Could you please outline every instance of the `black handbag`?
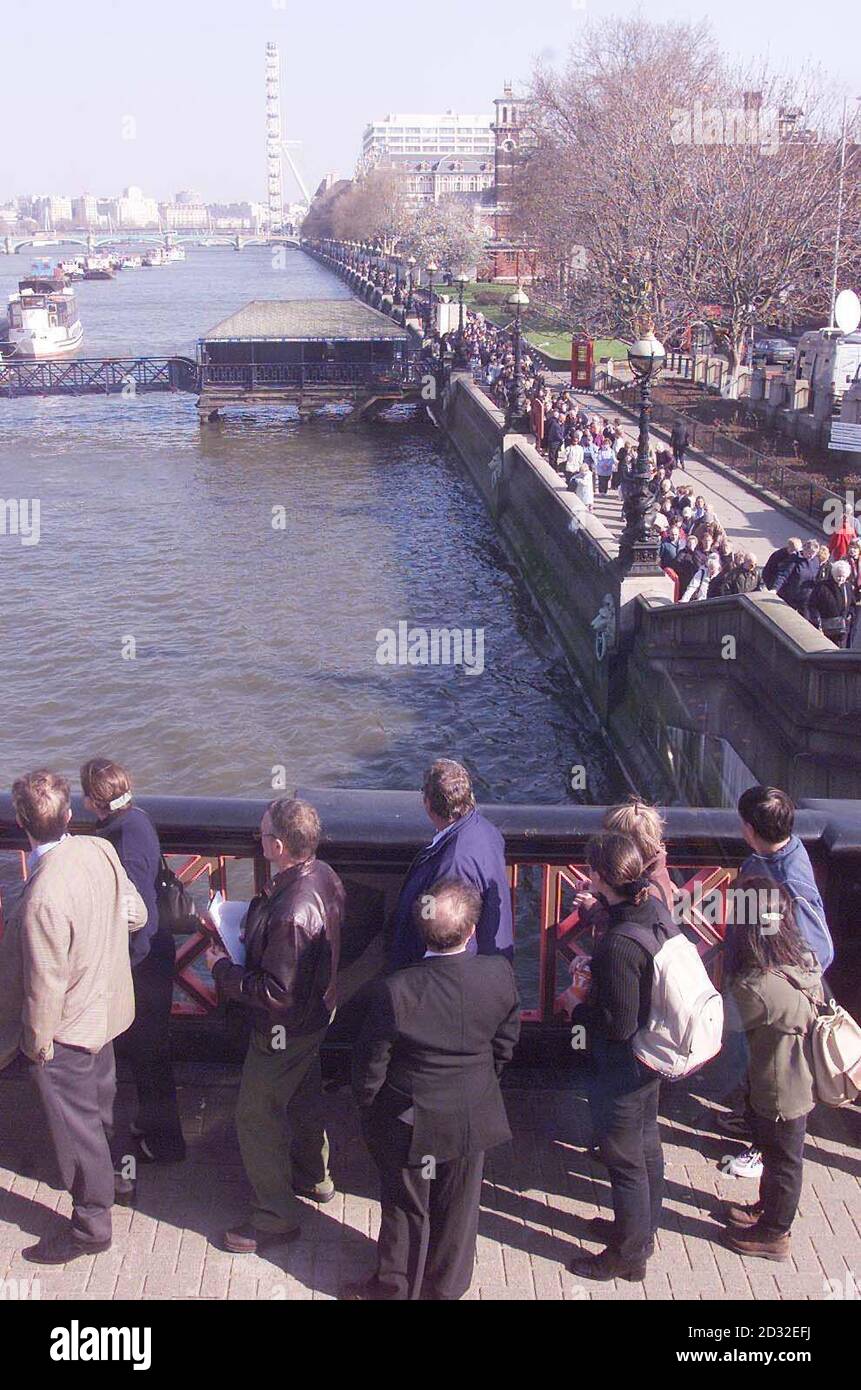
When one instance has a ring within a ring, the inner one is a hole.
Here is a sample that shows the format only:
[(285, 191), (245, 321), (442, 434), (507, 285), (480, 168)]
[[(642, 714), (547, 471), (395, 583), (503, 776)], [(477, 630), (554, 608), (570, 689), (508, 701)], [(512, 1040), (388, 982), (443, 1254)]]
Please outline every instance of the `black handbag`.
[(199, 913), (188, 891), (162, 855), (158, 874), (156, 880), (156, 896), (158, 912), (159, 929), (172, 932), (187, 930), (199, 919)]

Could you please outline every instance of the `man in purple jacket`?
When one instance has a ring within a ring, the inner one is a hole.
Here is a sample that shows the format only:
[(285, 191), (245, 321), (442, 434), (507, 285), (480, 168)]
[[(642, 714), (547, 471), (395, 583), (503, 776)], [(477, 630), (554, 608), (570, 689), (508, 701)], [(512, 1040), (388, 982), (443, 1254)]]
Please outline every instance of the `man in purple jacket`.
[(437, 759), (425, 773), (422, 789), (425, 810), (436, 832), (431, 842), (420, 851), (409, 868), (394, 914), (394, 934), (387, 967), (394, 971), (423, 959), (426, 947), (413, 918), (415, 900), (441, 880), (458, 879), (475, 887), (482, 896), (482, 908), (475, 932), (475, 952), (490, 955), (499, 952), (513, 958), (513, 920), (502, 833), (477, 811), (469, 772), (460, 764), (448, 759)]

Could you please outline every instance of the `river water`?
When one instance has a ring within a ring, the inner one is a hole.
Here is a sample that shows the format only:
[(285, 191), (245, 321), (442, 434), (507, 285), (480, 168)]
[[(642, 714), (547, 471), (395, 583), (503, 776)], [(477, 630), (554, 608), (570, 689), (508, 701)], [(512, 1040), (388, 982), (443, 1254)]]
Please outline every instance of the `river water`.
[[(0, 787), (32, 765), (52, 764), (74, 778), (84, 757), (107, 754), (131, 767), (140, 793), (265, 797), (275, 783), (403, 789), (417, 787), (423, 767), (438, 754), (461, 758), (472, 770), (482, 799), (538, 802), (611, 801), (625, 790), (612, 752), (497, 539), (494, 527), (447, 446), (419, 415), (346, 429), (335, 420), (295, 424), (276, 411), (227, 412), (220, 424), (200, 428), (192, 395), (0, 401), (0, 498), (39, 502), (38, 545), (4, 527), (0, 539), (3, 585), (3, 719), (0, 728)], [(275, 257), (264, 247), (235, 251), (189, 248), (187, 261), (77, 286), (85, 356), (192, 352), (197, 337), (250, 299), (344, 297), (343, 284), (295, 249)], [(483, 669), (378, 664), (378, 631), (399, 625), (484, 630)], [(33, 262), (28, 256), (0, 257), (2, 303)], [(585, 768), (583, 789), (571, 790), (571, 768)]]

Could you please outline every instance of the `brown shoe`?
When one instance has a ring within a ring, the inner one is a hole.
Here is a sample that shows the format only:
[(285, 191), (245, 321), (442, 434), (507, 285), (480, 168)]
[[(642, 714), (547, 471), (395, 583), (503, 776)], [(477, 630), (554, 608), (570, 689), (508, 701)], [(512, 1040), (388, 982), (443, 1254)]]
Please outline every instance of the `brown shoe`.
[(248, 1222), (225, 1231), (223, 1238), (223, 1248), (231, 1253), (240, 1254), (249, 1254), (262, 1253), (264, 1250), (288, 1243), (298, 1238), (301, 1233), (301, 1227), (296, 1227), (284, 1232), (265, 1232), (258, 1229)]
[(779, 1262), (789, 1261), (791, 1245), (789, 1233), (779, 1233), (758, 1224), (747, 1229), (729, 1227), (726, 1234), (727, 1244), (739, 1254), (757, 1257)]
[(756, 1226), (760, 1219), (762, 1207), (758, 1201), (754, 1204), (746, 1205), (731, 1203), (724, 1204), (723, 1217), (727, 1224), (738, 1227), (749, 1228)]

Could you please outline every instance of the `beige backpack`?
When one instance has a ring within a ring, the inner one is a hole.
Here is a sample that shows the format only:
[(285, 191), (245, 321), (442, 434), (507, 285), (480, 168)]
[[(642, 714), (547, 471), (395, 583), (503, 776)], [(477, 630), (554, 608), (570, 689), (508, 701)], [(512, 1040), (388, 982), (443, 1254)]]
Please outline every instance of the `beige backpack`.
[[(831, 1107), (840, 1107), (854, 1103), (861, 1094), (861, 1027), (849, 1013), (834, 1000), (821, 1002), (806, 990), (801, 990), (813, 1005), (815, 1011), (810, 1031), (811, 1055), (815, 1092), (819, 1101)], [(785, 979), (790, 979), (782, 972), (777, 972)]]

